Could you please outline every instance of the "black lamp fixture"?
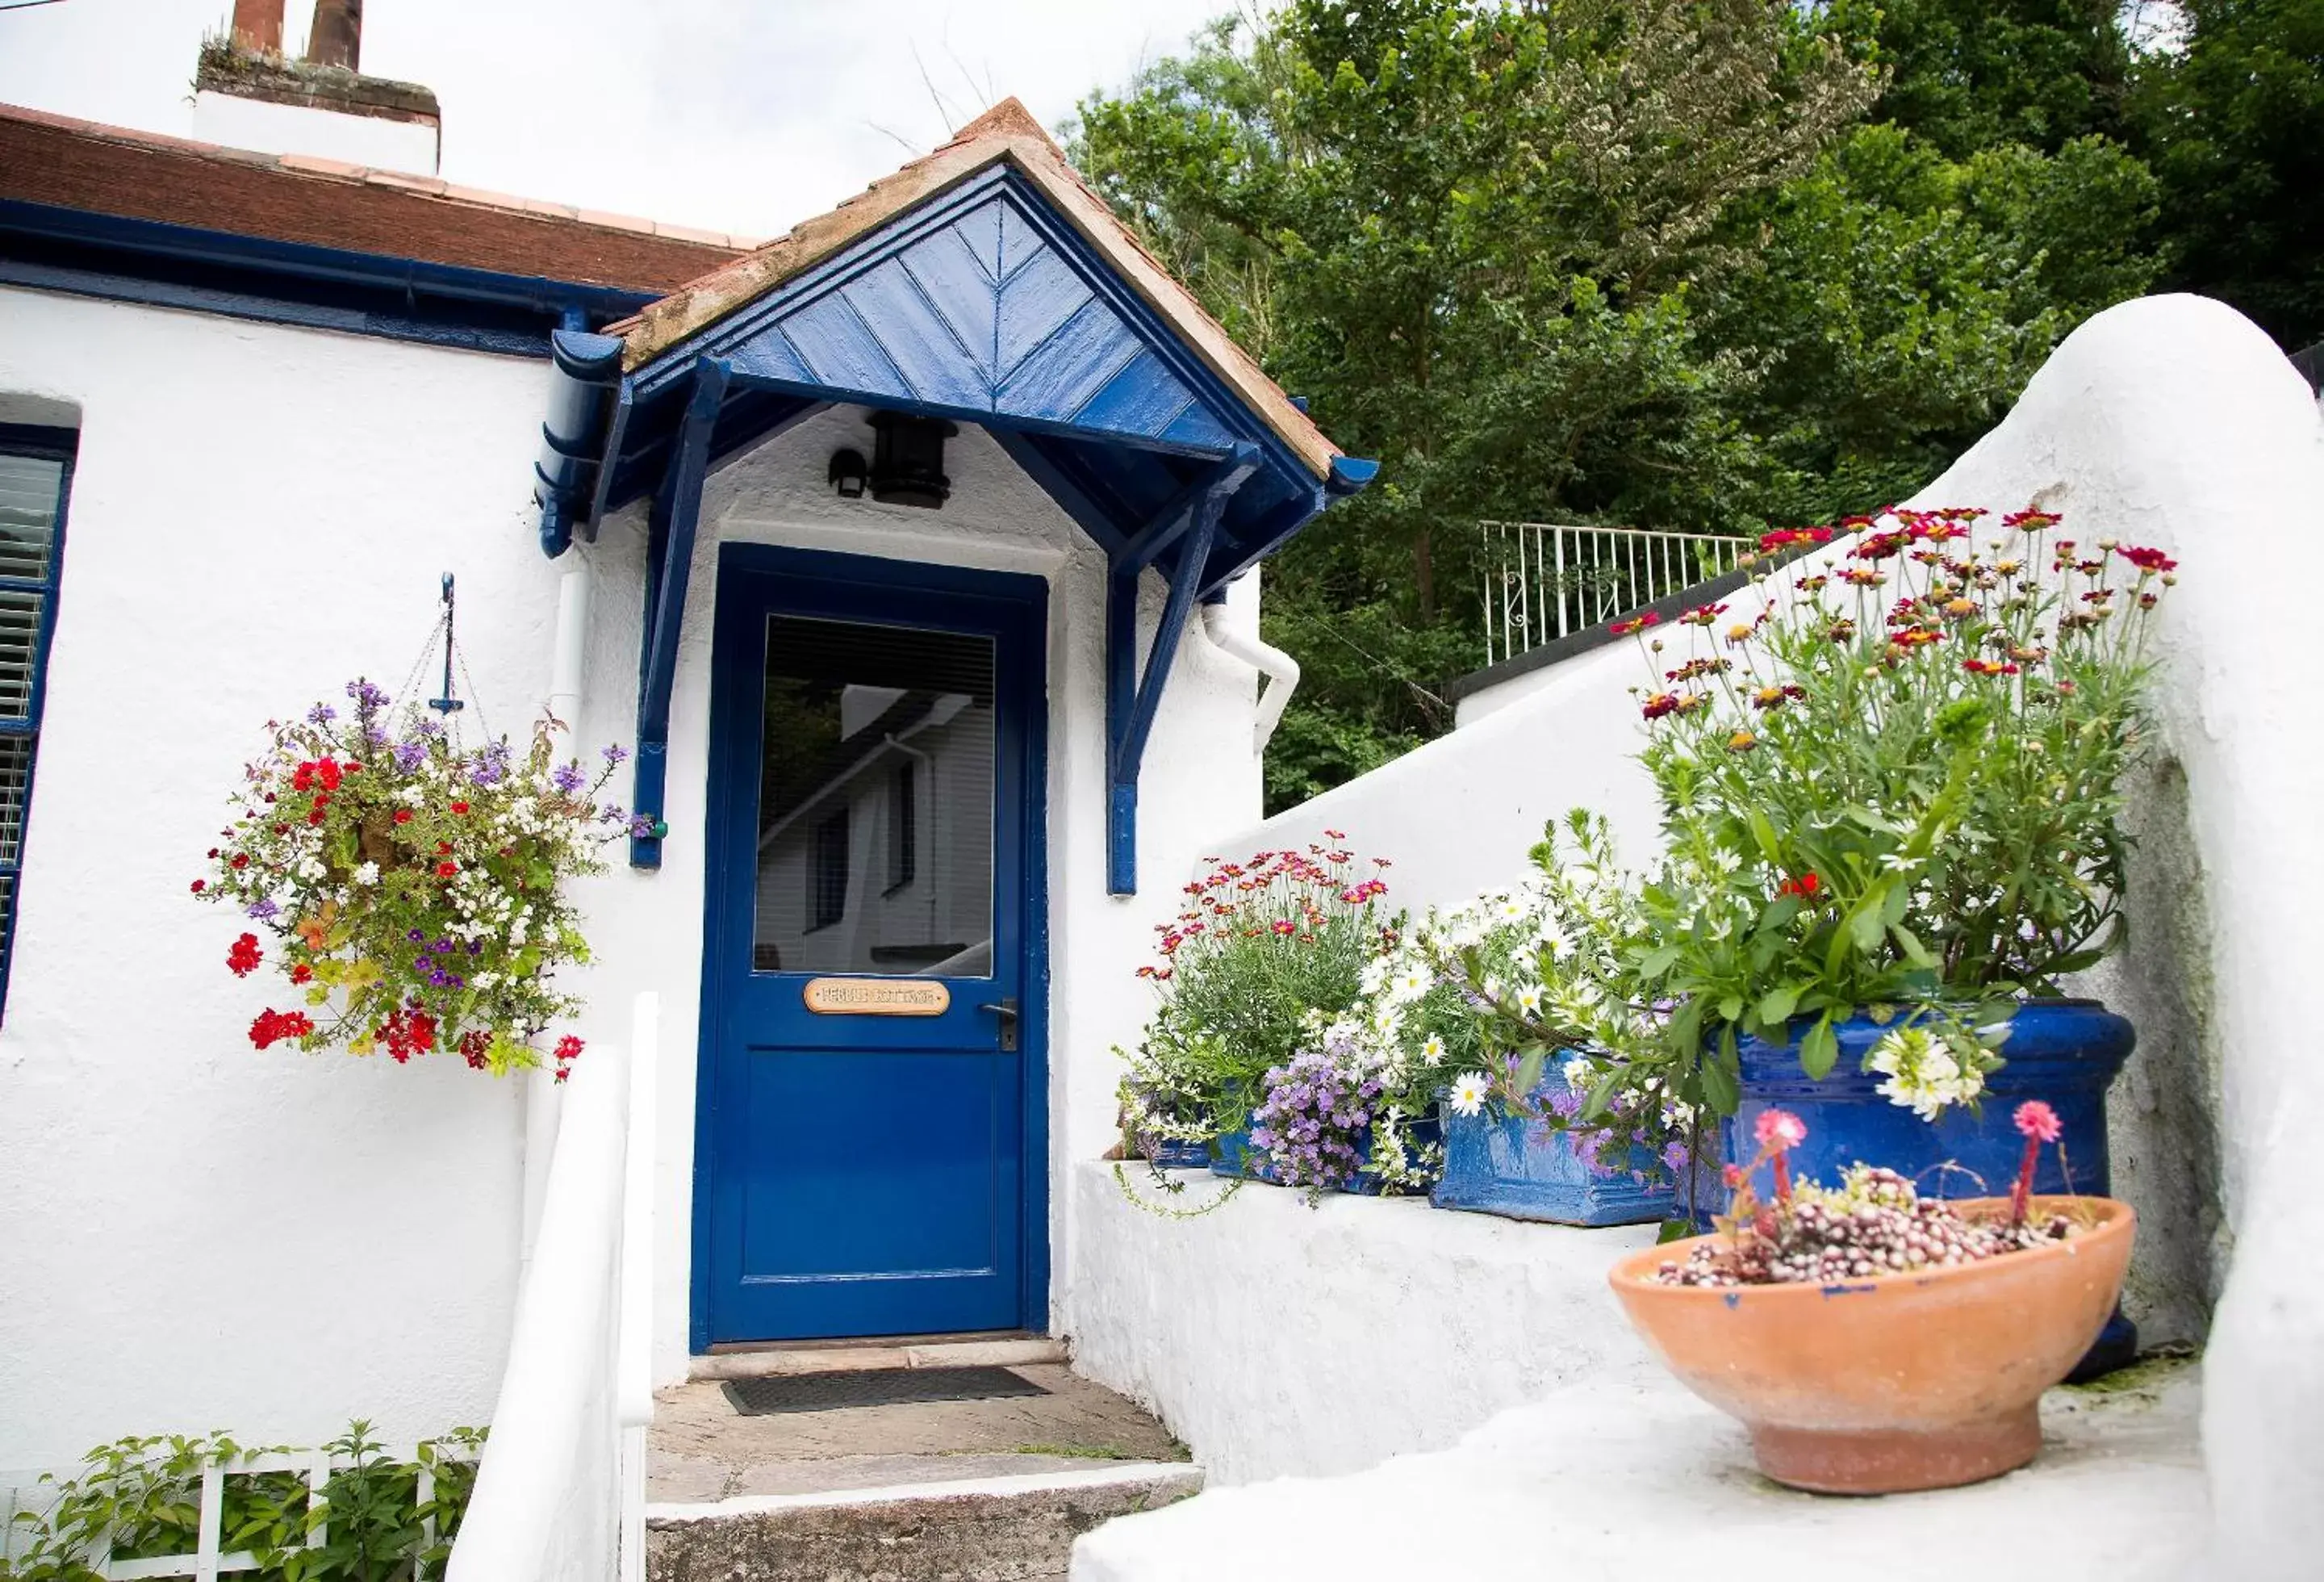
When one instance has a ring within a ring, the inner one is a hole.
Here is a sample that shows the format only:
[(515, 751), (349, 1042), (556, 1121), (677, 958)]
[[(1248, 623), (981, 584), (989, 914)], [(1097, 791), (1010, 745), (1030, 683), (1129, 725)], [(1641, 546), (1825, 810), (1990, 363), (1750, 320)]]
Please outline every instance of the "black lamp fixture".
[(862, 454), (853, 449), (843, 449), (835, 452), (830, 459), (827, 476), (836, 495), (843, 499), (859, 499), (865, 494), (868, 469)]
[(954, 424), (941, 420), (881, 411), (868, 420), (875, 431), (874, 455), (869, 476), (872, 496), (877, 502), (939, 509), (949, 496), (950, 484), (944, 469), (944, 441), (959, 431)]

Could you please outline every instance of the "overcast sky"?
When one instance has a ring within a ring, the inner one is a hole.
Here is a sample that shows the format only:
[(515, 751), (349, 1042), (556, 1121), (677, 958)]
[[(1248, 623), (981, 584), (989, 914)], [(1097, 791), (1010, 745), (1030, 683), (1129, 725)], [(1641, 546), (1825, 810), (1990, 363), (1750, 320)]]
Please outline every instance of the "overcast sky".
[[(466, 185), (759, 236), (777, 235), (929, 147), (993, 99), (1015, 94), (1053, 131), (1093, 86), (1120, 87), (1144, 60), (1176, 51), (1192, 31), (1236, 0), (365, 0), (362, 61), (367, 73), (420, 82), (438, 93), (444, 113), (442, 175)], [(190, 80), (201, 36), (224, 25), (232, 0), (65, 0), (0, 14), (0, 101), (180, 136), (190, 130)], [(289, 44), (303, 39), (313, 0), (290, 0)]]

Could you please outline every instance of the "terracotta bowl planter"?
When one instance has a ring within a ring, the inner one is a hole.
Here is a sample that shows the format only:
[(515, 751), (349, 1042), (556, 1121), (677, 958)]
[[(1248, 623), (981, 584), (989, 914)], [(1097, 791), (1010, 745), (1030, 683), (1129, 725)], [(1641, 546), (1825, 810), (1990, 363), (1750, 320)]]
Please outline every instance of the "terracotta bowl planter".
[[(1760, 1470), (1779, 1482), (1820, 1493), (1875, 1494), (1946, 1487), (1989, 1478), (2030, 1462), (2041, 1444), (2037, 1400), (2075, 1366), (2113, 1310), (2133, 1245), (2136, 1215), (2127, 1204), (2100, 1198), (2035, 1198), (2035, 1214), (2060, 1207), (2099, 1221), (2071, 1241), (1952, 1268), (1871, 1277), (1840, 1285), (1783, 1284), (1716, 1288), (1661, 1285), (1651, 1278), (1664, 1261), (1683, 1261), (1704, 1236), (1646, 1249), (1616, 1264), (1609, 1278), (1628, 1317), (1660, 1360), (1694, 1392), (1748, 1425)], [(2006, 1198), (1957, 1200), (1965, 1216), (2007, 1213)]]

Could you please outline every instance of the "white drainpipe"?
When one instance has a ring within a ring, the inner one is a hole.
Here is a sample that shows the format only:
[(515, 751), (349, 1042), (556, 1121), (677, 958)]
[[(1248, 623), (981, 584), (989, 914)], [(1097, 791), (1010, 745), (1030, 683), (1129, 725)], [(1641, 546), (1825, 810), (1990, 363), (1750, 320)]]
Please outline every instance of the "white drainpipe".
[[(567, 571), (560, 581), (547, 708), (551, 717), (565, 726), (568, 745), (576, 741), (584, 699), (584, 652), (589, 624), (592, 583), (586, 568)], [(553, 1070), (544, 1065), (525, 1074), (522, 1225), (520, 1269), (528, 1269), (543, 1207), (560, 1115)]]
[(1230, 626), (1224, 604), (1208, 604), (1202, 606), (1203, 627), (1209, 641), (1223, 652), (1257, 668), (1268, 681), (1259, 698), (1254, 726), (1253, 753), (1262, 752), (1274, 733), (1301, 678), (1300, 666), (1289, 654)]

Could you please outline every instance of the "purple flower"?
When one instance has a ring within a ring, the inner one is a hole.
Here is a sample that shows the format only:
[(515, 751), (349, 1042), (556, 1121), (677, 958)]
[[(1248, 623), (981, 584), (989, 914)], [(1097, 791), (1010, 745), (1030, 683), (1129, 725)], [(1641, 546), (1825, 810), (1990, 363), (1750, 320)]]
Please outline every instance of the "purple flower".
[(482, 787), (495, 785), (506, 778), (511, 768), (511, 750), (506, 740), (489, 744), (478, 753), (468, 777), (473, 784)]
[(602, 757), (608, 767), (616, 766), (629, 755), (625, 749), (617, 745), (609, 745), (602, 750)]
[(346, 695), (355, 700), (359, 709), (367, 712), (385, 707), (390, 701), (389, 694), (360, 676), (348, 683), (346, 689)]
[(410, 941), (416, 943), (424, 943), (426, 937), (421, 930), (415, 929), (408, 931), (406, 937)]
[(630, 837), (634, 839), (656, 839), (655, 829), (657, 820), (650, 814), (639, 813), (632, 816), (630, 822)]
[(318, 702), (308, 713), (306, 717), (310, 723), (319, 726), (327, 725), (336, 718), (336, 711), (328, 706)]
[(427, 754), (428, 747), (424, 740), (411, 739), (396, 745), (392, 750), (392, 754), (399, 769), (408, 772), (416, 768)]
[(276, 916), (280, 910), (276, 902), (270, 897), (263, 897), (247, 907), (247, 915), (254, 919), (263, 921)]
[(569, 796), (578, 792), (586, 782), (586, 777), (578, 762), (575, 761), (559, 766), (552, 772), (552, 782), (560, 792)]

